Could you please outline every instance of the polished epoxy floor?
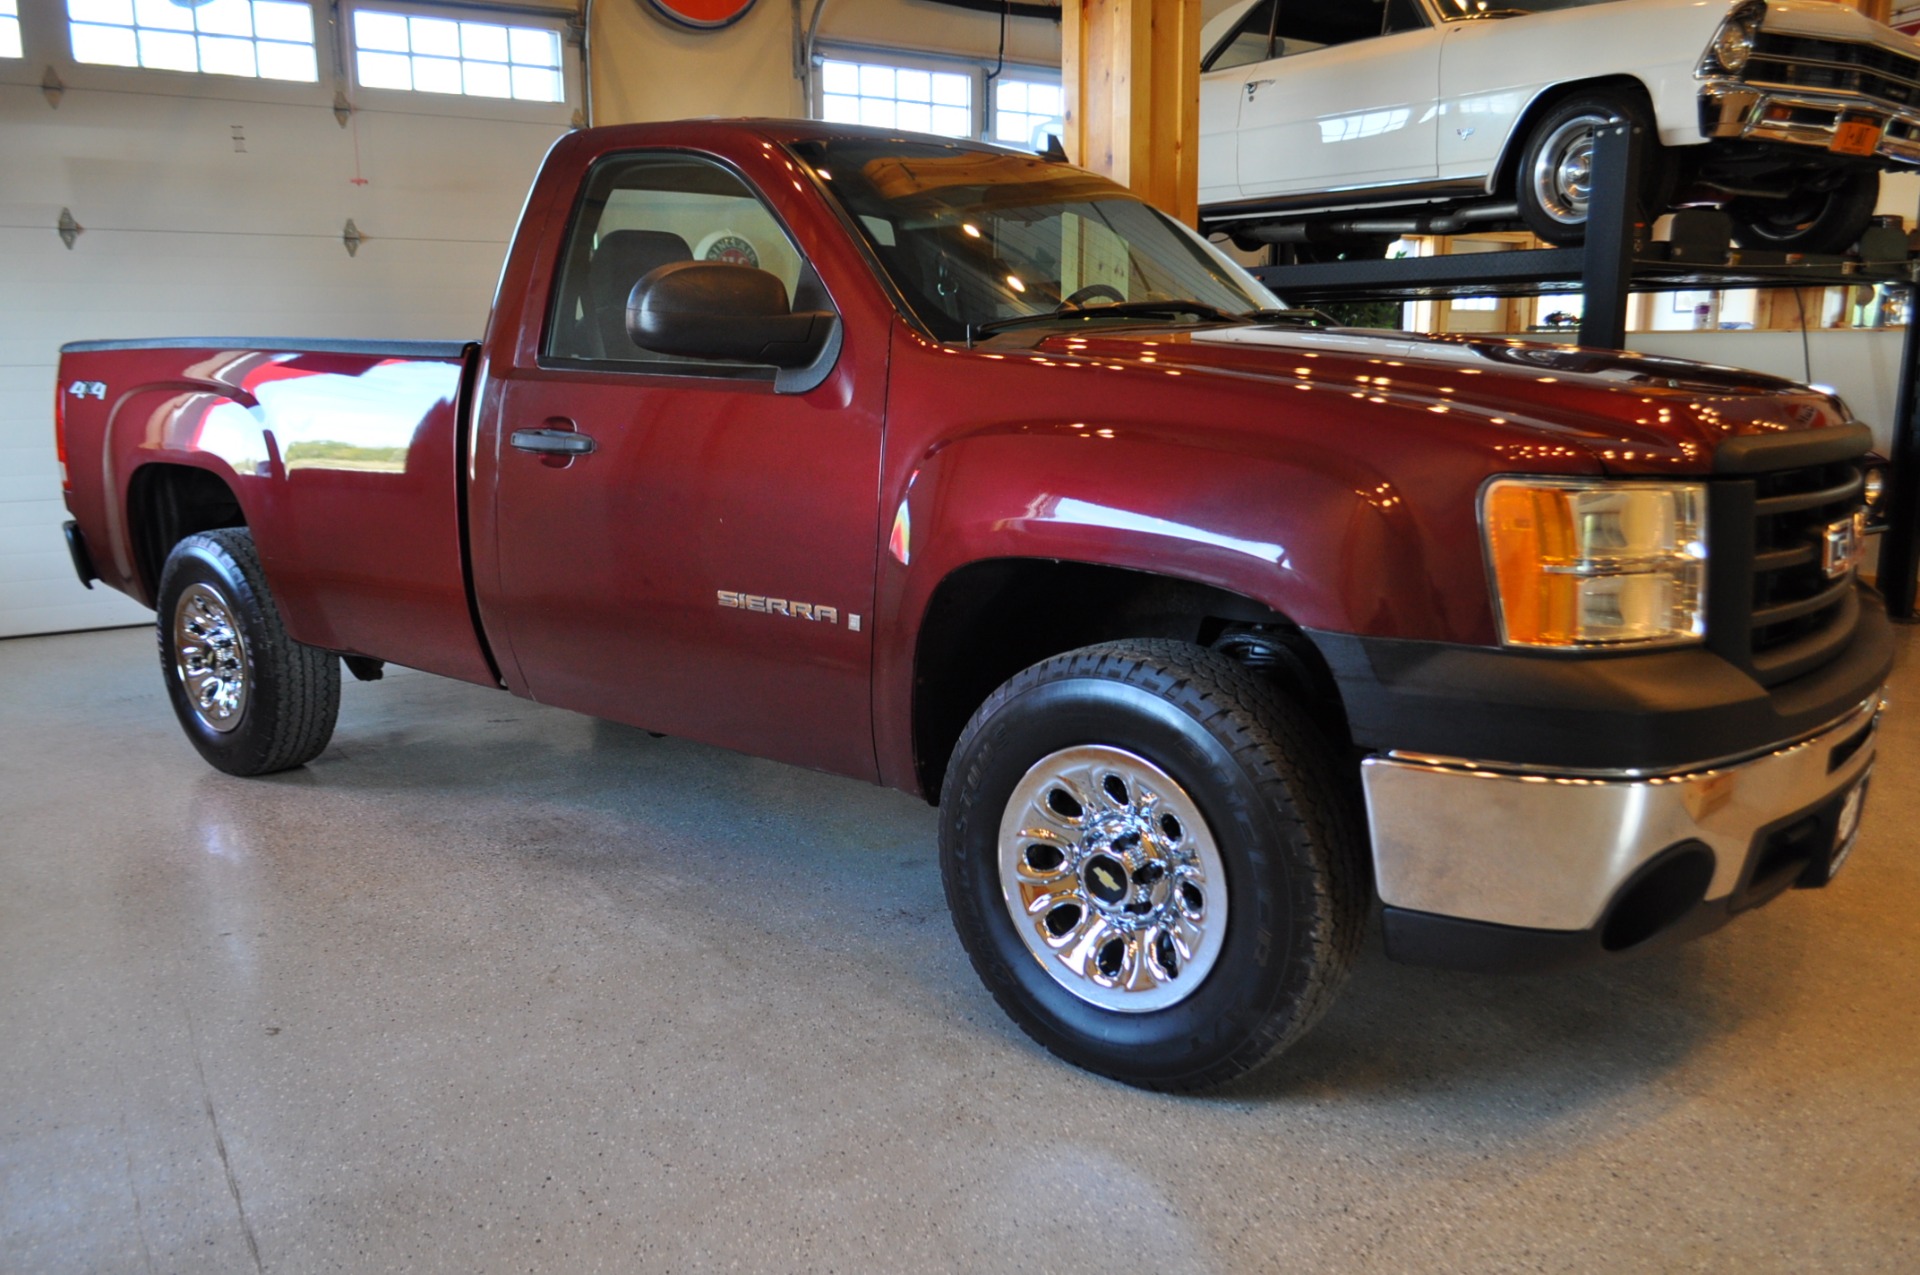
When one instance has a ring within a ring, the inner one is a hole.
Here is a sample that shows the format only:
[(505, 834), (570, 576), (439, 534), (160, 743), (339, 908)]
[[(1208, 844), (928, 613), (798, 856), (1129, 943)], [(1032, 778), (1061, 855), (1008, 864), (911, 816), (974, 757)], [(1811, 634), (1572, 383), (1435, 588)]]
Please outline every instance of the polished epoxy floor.
[(177, 732), (144, 630), (0, 641), (0, 1270), (11, 1271), (1327, 1271), (1920, 1271), (1920, 683), (1909, 629), (1862, 846), (1834, 888), (1791, 895), (1691, 948), (1574, 976), (1499, 979), (1399, 968), (1370, 950), (1338, 1006), (1306, 1042), (1244, 1092), (1204, 1099), (1146, 1095), (1070, 1070), (1026, 1042), (976, 982), (948, 925), (938, 883), (933, 812), (908, 797), (617, 727), (411, 672), (348, 688), (335, 746), (310, 768), (268, 780), (236, 781), (206, 768)]

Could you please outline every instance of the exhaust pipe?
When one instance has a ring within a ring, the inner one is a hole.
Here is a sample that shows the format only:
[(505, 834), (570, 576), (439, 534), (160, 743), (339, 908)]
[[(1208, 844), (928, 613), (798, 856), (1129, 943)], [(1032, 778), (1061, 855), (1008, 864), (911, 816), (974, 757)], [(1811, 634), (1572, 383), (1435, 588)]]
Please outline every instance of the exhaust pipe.
[(1446, 213), (1419, 216), (1360, 218), (1336, 221), (1317, 221), (1308, 223), (1264, 224), (1233, 230), (1234, 236), (1266, 244), (1285, 245), (1311, 244), (1344, 237), (1420, 234), (1451, 234), (1481, 223), (1516, 219), (1520, 215), (1517, 202), (1473, 206)]

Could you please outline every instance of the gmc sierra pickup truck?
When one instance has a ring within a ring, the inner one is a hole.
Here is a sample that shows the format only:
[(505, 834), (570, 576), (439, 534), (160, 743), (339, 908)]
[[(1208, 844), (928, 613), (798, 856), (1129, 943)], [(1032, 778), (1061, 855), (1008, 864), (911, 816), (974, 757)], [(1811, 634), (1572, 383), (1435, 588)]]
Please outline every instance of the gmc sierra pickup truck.
[(246, 776), (302, 765), (329, 743), (344, 669), (370, 679), (389, 661), (678, 736), (898, 787), (940, 805), (942, 878), (962, 944), (1000, 1005), (1041, 1044), (1070, 1061), (1137, 1085), (1181, 1091), (1221, 1083), (1275, 1055), (1310, 1027), (1339, 988), (1378, 901), (1393, 958), (1473, 969), (1536, 969), (1644, 950), (1707, 930), (1791, 887), (1824, 885), (1855, 844), (1893, 643), (1877, 596), (1857, 582), (1870, 435), (1833, 395), (1757, 374), (1572, 347), (1336, 330), (1280, 304), (1208, 243), (1099, 176), (972, 143), (808, 123), (733, 120), (581, 130), (555, 145), (534, 184), (478, 345), (189, 339), (68, 345), (61, 360), (57, 428), (77, 571), (156, 607), (161, 669), (186, 736), (214, 767)]

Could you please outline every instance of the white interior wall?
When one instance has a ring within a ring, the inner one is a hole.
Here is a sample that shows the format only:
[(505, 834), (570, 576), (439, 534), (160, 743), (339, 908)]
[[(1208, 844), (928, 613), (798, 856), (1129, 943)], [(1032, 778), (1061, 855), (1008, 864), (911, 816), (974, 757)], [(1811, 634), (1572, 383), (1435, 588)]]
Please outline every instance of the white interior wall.
[(1877, 450), (1890, 456), (1894, 415), (1898, 395), (1900, 360), (1906, 334), (1904, 329), (1835, 331), (1818, 329), (1808, 331), (1804, 347), (1799, 331), (1724, 331), (1638, 333), (1628, 336), (1629, 349), (1736, 367), (1756, 369), (1795, 380), (1803, 379), (1838, 390), (1858, 419), (1874, 430)]
[[(193, 335), (471, 339), (481, 334), (505, 246), (538, 159), (567, 126), (572, 107), (348, 90), (359, 108), (346, 129), (335, 118), (331, 56), (322, 48), (320, 84), (302, 85), (75, 64), (68, 55), (61, 0), (22, 0), (26, 58), (0, 62), (0, 404), (0, 636), (143, 622), (147, 613), (116, 592), (77, 584), (58, 528), (65, 519), (51, 423), (59, 347), (74, 340)], [(86, 229), (69, 250), (55, 232), (63, 207)], [(67, 88), (52, 105), (39, 87), (49, 66)], [(353, 257), (342, 240), (349, 218), (366, 238)]]

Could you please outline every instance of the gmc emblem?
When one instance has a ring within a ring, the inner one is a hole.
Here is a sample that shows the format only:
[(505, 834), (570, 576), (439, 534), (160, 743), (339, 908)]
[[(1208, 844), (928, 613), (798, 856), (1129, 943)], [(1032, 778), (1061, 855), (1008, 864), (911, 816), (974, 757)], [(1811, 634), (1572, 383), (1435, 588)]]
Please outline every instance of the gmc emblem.
[(1857, 567), (1864, 558), (1866, 547), (1866, 513), (1859, 511), (1849, 517), (1830, 524), (1825, 528), (1821, 538), (1821, 560), (1823, 569), (1828, 579), (1838, 579)]

